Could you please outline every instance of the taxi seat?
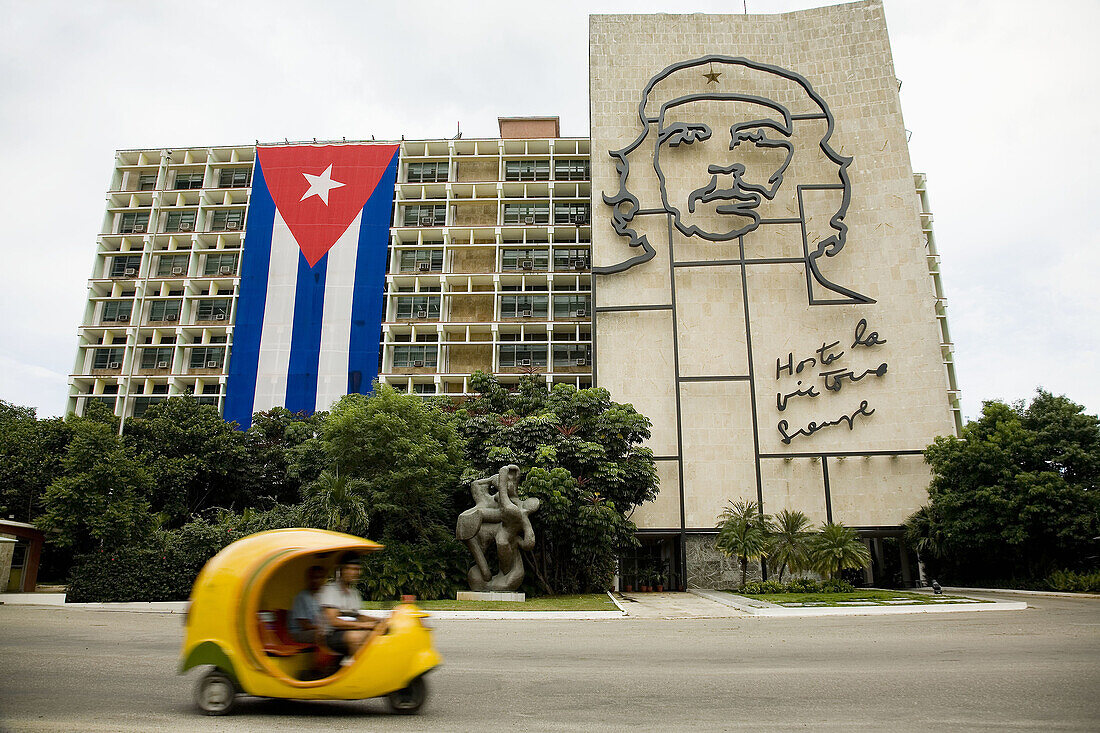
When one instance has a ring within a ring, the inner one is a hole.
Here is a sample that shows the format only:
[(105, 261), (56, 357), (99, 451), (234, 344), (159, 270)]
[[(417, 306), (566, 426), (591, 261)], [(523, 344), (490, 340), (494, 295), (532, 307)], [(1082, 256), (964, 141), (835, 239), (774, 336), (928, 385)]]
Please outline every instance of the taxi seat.
[(287, 609), (276, 609), (272, 610), (260, 610), (257, 614), (260, 641), (267, 656), (286, 657), (309, 651), (313, 651), (317, 648), (315, 644), (295, 641), (290, 635), (287, 624)]

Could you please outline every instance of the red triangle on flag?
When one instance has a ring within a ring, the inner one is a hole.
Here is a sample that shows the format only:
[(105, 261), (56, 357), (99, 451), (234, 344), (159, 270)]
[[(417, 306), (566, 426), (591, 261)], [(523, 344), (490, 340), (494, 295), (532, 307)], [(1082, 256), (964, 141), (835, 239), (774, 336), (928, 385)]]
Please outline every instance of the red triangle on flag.
[(266, 184), (276, 206), (310, 266), (314, 266), (346, 231), (369, 199), (398, 149), (399, 145), (310, 145), (257, 147), (257, 158)]

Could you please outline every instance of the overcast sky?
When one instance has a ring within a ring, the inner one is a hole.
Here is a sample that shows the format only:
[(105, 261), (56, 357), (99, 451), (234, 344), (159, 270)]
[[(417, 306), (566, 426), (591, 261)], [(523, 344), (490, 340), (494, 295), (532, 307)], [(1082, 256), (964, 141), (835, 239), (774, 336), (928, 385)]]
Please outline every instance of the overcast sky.
[[(0, 216), (3, 246), (0, 398), (37, 408), (40, 416), (62, 414), (67, 389), (115, 148), (200, 146), (292, 139), (453, 136), (459, 121), (465, 136), (495, 136), (497, 115), (560, 115), (563, 136), (587, 136), (587, 14), (621, 12), (741, 12), (742, 2), (458, 2), (141, 1), (0, 2), (0, 166)], [(983, 400), (1028, 398), (1040, 385), (1100, 412), (1097, 360), (1100, 356), (1100, 225), (1095, 221), (1100, 189), (1099, 2), (886, 1), (886, 11), (914, 167), (927, 173), (965, 416), (975, 417)], [(749, 13), (783, 12), (831, 3), (748, 0)]]

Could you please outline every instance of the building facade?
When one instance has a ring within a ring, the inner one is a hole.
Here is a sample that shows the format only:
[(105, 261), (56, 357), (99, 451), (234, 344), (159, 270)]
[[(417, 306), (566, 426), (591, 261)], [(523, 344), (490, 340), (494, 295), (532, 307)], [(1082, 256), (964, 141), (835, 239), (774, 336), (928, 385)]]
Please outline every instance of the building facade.
[[(897, 540), (902, 520), (925, 501), (929, 474), (920, 452), (937, 435), (957, 433), (962, 421), (924, 175), (913, 174), (881, 3), (870, 1), (781, 15), (594, 15), (590, 22), (590, 138), (561, 138), (556, 118), (501, 118), (499, 138), (240, 146), (118, 151), (70, 384), (70, 412), (102, 400), (125, 419), (172, 395), (192, 394), (246, 426), (254, 409), (325, 409), (342, 393), (368, 391), (373, 379), (419, 395), (468, 395), (475, 370), (491, 371), (507, 384), (527, 372), (582, 388), (596, 384), (651, 418), (660, 483), (658, 498), (634, 512), (643, 547), (622, 563), (624, 585), (638, 572), (660, 571), (675, 586), (729, 586), (736, 570), (712, 548), (718, 514), (733, 500), (755, 500), (766, 513), (789, 509), (858, 527), (873, 549), (876, 575), (912, 580), (912, 563)], [(376, 181), (349, 200), (359, 168), (339, 161), (377, 154), (393, 150), (391, 178), (378, 160)], [(348, 275), (369, 251), (381, 257), (377, 281)], [(383, 227), (381, 245), (342, 241), (368, 226)], [(321, 225), (335, 230), (326, 242), (306, 243), (307, 232)], [(360, 298), (378, 299), (371, 316), (354, 315)], [(343, 205), (346, 221), (317, 220)]]

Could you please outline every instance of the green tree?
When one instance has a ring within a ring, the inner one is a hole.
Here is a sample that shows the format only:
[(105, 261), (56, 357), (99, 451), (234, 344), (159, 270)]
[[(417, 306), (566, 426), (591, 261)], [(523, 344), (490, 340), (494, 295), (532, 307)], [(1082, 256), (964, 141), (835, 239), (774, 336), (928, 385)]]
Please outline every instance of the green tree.
[(813, 569), (830, 578), (835, 578), (842, 570), (867, 567), (871, 562), (870, 552), (855, 530), (840, 523), (830, 523), (826, 522), (817, 534), (813, 535), (809, 549), (809, 559)]
[(1078, 567), (1096, 553), (1094, 539), (1100, 532), (1100, 421), (1069, 399), (1040, 390), (1029, 405), (985, 402), (980, 417), (964, 426), (961, 440), (951, 436), (938, 438), (924, 451), (933, 473), (927, 506), (908, 519), (907, 535), (925, 561), (956, 582), (977, 582), (1012, 577), (1023, 580), (1043, 578), (1056, 568)]
[(346, 475), (340, 475), (336, 470), (326, 471), (322, 472), (315, 481), (303, 488), (300, 509), (302, 519), (313, 526), (334, 531), (364, 535), (368, 532), (368, 519), (369, 515), (364, 481), (351, 479)]
[(12, 516), (19, 521), (32, 522), (42, 510), (42, 498), (47, 487), (62, 474), (61, 460), (71, 435), (70, 427), (61, 418), (37, 419), (33, 408), (19, 406), (0, 400), (0, 516)]
[(766, 557), (769, 549), (769, 537), (771, 533), (771, 519), (769, 515), (762, 514), (758, 504), (753, 501), (743, 500), (731, 501), (719, 516), (719, 531), (715, 547), (727, 556), (738, 560), (741, 570), (741, 586), (747, 582), (747, 569), (749, 561)]
[(126, 422), (124, 439), (144, 461), (156, 484), (148, 498), (154, 511), (163, 514), (169, 527), (178, 527), (194, 515), (215, 507), (241, 508), (265, 502), (270, 505), (276, 497), (252, 494), (250, 489), (265, 489), (250, 482), (252, 467), (248, 459), (244, 434), (223, 420), (214, 406), (201, 404), (192, 397), (172, 397), (149, 408), (141, 418), (134, 418)]
[(802, 511), (783, 509), (774, 516), (771, 532), (768, 538), (767, 556), (771, 565), (778, 566), (778, 581), (782, 583), (785, 570), (796, 572), (809, 569), (808, 552), (813, 534), (810, 530), (811, 522)]
[(77, 553), (138, 543), (149, 537), (155, 525), (147, 498), (152, 490), (152, 480), (142, 463), (120, 439), (112, 425), (85, 418), (71, 418), (72, 437), (62, 460), (63, 475), (49, 486), (43, 498), (44, 511), (39, 520), (39, 526), (46, 531), (50, 543)]
[[(613, 577), (617, 557), (635, 544), (635, 527), (628, 517), (636, 506), (656, 496), (657, 478), (651, 450), (641, 445), (650, 435), (650, 422), (630, 405), (614, 403), (606, 389), (578, 389), (569, 385), (555, 385), (551, 391), (542, 375), (523, 375), (514, 391), (509, 391), (490, 375), (478, 371), (470, 382), (477, 394), (455, 411), (471, 465), (464, 480), (490, 475), (509, 463), (518, 465), (522, 471), (521, 496), (540, 498), (540, 509), (530, 517), (537, 537), (534, 549), (526, 554), (530, 592), (569, 593), (607, 589)], [(467, 488), (462, 509), (471, 505)]]
[(325, 465), (323, 446), (318, 440), (327, 412), (293, 413), (281, 406), (255, 413), (250, 427), (243, 436), (247, 470), (240, 472), (242, 481), (247, 487), (244, 492), (250, 497), (269, 497), (277, 502), (290, 503), (297, 502), (303, 487), (316, 479)]

